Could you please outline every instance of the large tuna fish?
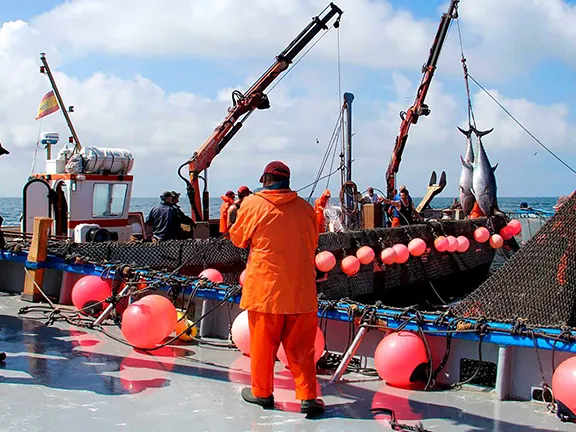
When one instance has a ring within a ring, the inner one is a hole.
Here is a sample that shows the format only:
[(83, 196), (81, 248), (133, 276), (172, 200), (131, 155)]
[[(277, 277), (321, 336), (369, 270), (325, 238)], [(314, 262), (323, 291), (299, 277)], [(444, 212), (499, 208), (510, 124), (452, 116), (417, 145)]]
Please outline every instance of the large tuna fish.
[(489, 217), (494, 215), (496, 209), (498, 208), (496, 195), (497, 191), (496, 181), (494, 173), (498, 165), (493, 167), (491, 166), (480, 138), (479, 138), (475, 161), (473, 167), (472, 192), (479, 207), (485, 216)]
[(467, 142), (466, 153), (463, 159), (461, 155), (462, 169), (459, 184), (459, 196), (460, 204), (464, 213), (464, 216), (468, 216), (473, 208), (475, 202), (475, 198), (471, 191), (472, 185), (474, 154), (471, 139), (471, 135), (474, 129), (470, 128), (467, 132), (459, 127), (457, 128), (466, 136)]

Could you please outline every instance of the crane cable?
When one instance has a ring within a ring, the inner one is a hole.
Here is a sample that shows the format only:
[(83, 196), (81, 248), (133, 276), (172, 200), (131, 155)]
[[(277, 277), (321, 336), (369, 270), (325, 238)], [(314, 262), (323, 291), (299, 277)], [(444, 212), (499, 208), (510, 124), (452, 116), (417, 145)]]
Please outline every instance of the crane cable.
[[(573, 168), (544, 144), (536, 137), (521, 123), (484, 87), (472, 76), (467, 71), (465, 64), (465, 60), (463, 52), (463, 46), (460, 28), (459, 20), (457, 20), (459, 38), (462, 57), (462, 60), (465, 70), (466, 83), (468, 95), (469, 111), (469, 124), (470, 122), (471, 103), (467, 77), (469, 78), (484, 92), (518, 125), (537, 143), (573, 173), (576, 174), (576, 170)], [(475, 121), (472, 112), (472, 119), (475, 128)]]

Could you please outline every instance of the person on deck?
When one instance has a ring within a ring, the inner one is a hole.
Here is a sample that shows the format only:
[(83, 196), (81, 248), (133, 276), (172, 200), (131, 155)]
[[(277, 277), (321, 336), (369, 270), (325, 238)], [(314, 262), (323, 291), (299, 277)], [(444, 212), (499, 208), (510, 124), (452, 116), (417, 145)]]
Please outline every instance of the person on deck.
[(382, 202), (393, 206), (392, 227), (407, 225), (411, 225), (417, 220), (421, 218), (414, 206), (413, 201), (409, 194), (409, 191), (405, 188), (400, 189), (399, 200), (391, 200), (382, 198)]
[(173, 196), (171, 191), (165, 191), (160, 196), (161, 201), (160, 205), (153, 207), (150, 212), (145, 222), (147, 225), (152, 226), (153, 232), (152, 240), (155, 242), (179, 239), (178, 238), (181, 230), (179, 214), (172, 203)]
[(229, 190), (221, 198), (223, 202), (220, 208), (220, 216), (219, 231), (223, 236), (228, 236), (228, 213), (230, 207), (234, 202), (235, 195), (233, 191)]
[(230, 239), (235, 246), (250, 249), (241, 299), (240, 308), (248, 311), (250, 339), (251, 387), (244, 388), (241, 393), (244, 401), (268, 408), (274, 407), (273, 380), (275, 360), (280, 344), (284, 347), (291, 372), (295, 382), (296, 398), (301, 401), (301, 412), (311, 416), (320, 415), (324, 410), (324, 404), (317, 396), (317, 383), (314, 350), (316, 330), (318, 325), (315, 256), (319, 234), (315, 212), (311, 205), (290, 188), (290, 168), (281, 161), (273, 161), (266, 166), (260, 180), (264, 188), (245, 198), (238, 212), (236, 221), (230, 230)]
[(473, 208), (468, 216), (469, 219), (473, 219), (483, 217), (485, 216), (481, 209), (480, 208), (477, 202), (476, 201), (473, 207)]
[(330, 191), (327, 188), (319, 198), (315, 200), (314, 205), (314, 209), (316, 214), (316, 218), (320, 234), (326, 231), (326, 219), (324, 213), (324, 211), (331, 197)]
[(376, 204), (382, 202), (382, 201), (377, 193), (375, 193), (373, 187), (369, 187), (367, 190), (367, 194), (363, 195), (362, 201), (363, 203), (367, 203)]
[(228, 231), (235, 222), (237, 217), (237, 212), (244, 198), (253, 193), (247, 186), (241, 186), (238, 190), (238, 199), (229, 207), (228, 212), (228, 219), (227, 223), (228, 225)]
[(184, 231), (180, 225), (180, 234), (179, 237), (180, 239), (191, 238), (192, 236), (192, 230), (196, 225), (192, 218), (186, 215), (182, 210), (179, 205), (179, 199), (180, 193), (175, 191), (171, 191), (172, 197), (172, 205), (177, 211), (179, 219), (181, 225), (185, 225), (190, 226), (190, 231)]

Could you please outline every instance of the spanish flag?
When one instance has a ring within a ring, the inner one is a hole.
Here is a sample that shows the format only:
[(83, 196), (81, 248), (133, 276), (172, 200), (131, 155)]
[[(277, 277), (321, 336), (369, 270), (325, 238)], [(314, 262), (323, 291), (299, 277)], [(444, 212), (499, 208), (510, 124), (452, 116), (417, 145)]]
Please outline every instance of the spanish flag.
[(38, 110), (38, 114), (35, 119), (37, 120), (50, 114), (56, 112), (59, 108), (56, 98), (53, 91), (49, 91), (42, 99), (39, 106)]

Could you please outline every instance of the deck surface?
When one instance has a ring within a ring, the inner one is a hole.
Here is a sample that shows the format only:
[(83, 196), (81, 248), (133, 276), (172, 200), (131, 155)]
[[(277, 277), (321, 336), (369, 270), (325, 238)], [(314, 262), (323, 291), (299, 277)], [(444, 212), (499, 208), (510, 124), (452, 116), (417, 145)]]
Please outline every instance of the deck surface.
[(62, 324), (46, 327), (43, 322), (19, 317), (16, 312), (24, 304), (15, 296), (0, 296), (0, 351), (7, 351), (6, 363), (0, 363), (0, 432), (20, 432), (80, 430), (84, 432), (133, 431), (338, 431), (391, 430), (387, 415), (372, 413), (371, 408), (392, 408), (399, 422), (413, 425), (420, 420), (428, 430), (445, 432), (456, 431), (576, 431), (576, 425), (562, 423), (540, 403), (520, 402), (496, 402), (492, 395), (468, 390), (433, 392), (414, 392), (388, 387), (378, 379), (352, 374), (345, 375), (345, 381), (335, 385), (328, 384), (329, 376), (319, 376), (319, 387), (328, 409), (322, 418), (311, 420), (300, 414), (290, 374), (278, 362), (275, 383), (276, 410), (268, 410), (247, 404), (240, 398), (240, 390), (249, 383), (249, 359), (230, 349), (191, 345), (164, 348), (154, 355), (139, 353), (99, 333)]

